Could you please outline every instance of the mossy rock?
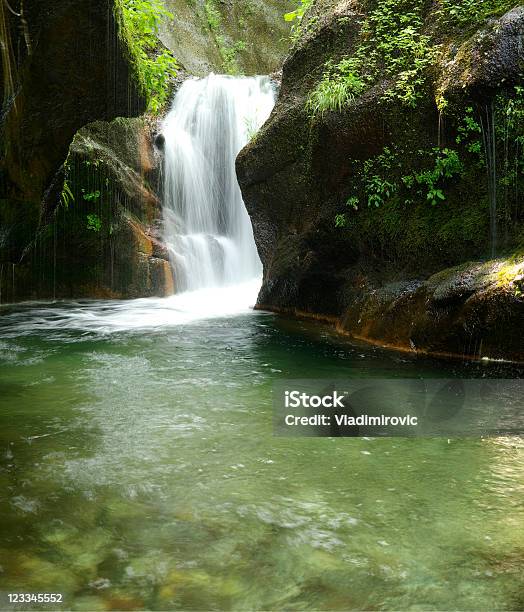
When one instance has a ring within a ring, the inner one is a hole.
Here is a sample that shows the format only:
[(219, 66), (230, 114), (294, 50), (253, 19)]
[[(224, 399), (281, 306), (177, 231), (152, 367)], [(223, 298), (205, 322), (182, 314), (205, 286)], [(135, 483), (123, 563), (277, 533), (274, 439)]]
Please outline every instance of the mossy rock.
[[(434, 352), (461, 352), (451, 334), (438, 334), (448, 323), (461, 342), (465, 337), (460, 329), (462, 313), (471, 332), (464, 351), (478, 354), (475, 343), (483, 334), (494, 355), (519, 354), (509, 331), (510, 319), (515, 324), (520, 308), (520, 298), (493, 285), (491, 276), (476, 269), (461, 273), (453, 268), (469, 261), (484, 261), (517, 251), (523, 245), (524, 211), (519, 194), (524, 191), (522, 174), (510, 175), (504, 165), (505, 142), (496, 123), (511, 105), (521, 104), (515, 86), (524, 84), (522, 73), (524, 17), (522, 6), (501, 15), (508, 3), (501, 2), (493, 20), (447, 25), (436, 19), (436, 3), (419, 3), (421, 36), (442, 50), (438, 60), (424, 68), (417, 97), (408, 104), (389, 94), (400, 76), (385, 66), (361, 92), (341, 106), (313, 116), (307, 102), (328, 68), (353, 53), (371, 36), (361, 29), (369, 13), (381, 5), (376, 1), (317, 0), (303, 21), (303, 34), (284, 62), (280, 94), (274, 112), (255, 138), (237, 157), (237, 172), (264, 268), (264, 282), (259, 298), (260, 307), (341, 321), (341, 328), (366, 338), (411, 350), (411, 341)], [(453, 173), (432, 175), (447, 150), (459, 160)], [(502, 344), (497, 348), (492, 318), (503, 317), (502, 307), (510, 314), (498, 337)], [(488, 140), (496, 130), (495, 155), (482, 157), (482, 136)], [(485, 160), (497, 182), (497, 197), (495, 202)], [(467, 119), (470, 124), (470, 143), (463, 133)], [(429, 299), (435, 311), (425, 310), (424, 300)], [(460, 317), (450, 306), (463, 304)], [(445, 269), (444, 278), (428, 279)], [(357, 325), (364, 312), (365, 327)], [(411, 333), (414, 327), (421, 331), (416, 338)]]
[(169, 48), (186, 71), (197, 76), (205, 76), (211, 72), (249, 75), (262, 74), (269, 74), (279, 69), (289, 47), (290, 24), (283, 19), (284, 12), (295, 10), (297, 4), (292, 0), (226, 0), (166, 0), (164, 4), (175, 15), (172, 21), (163, 25), (161, 36), (163, 43)]

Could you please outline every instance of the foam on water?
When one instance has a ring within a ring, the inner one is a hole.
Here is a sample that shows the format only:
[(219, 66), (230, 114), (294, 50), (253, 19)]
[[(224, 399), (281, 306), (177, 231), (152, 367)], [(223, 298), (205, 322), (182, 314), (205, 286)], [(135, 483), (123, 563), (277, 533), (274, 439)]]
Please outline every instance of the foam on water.
[(102, 334), (130, 330), (138, 330), (183, 325), (194, 321), (235, 315), (249, 312), (255, 304), (260, 284), (260, 277), (249, 281), (231, 286), (206, 288), (190, 291), (164, 298), (148, 298), (125, 301), (92, 301), (45, 304), (38, 305), (33, 302), (23, 315), (19, 310), (11, 315), (7, 313), (2, 318), (2, 337), (14, 337), (46, 330), (75, 330)]
[(275, 92), (268, 77), (232, 77), (213, 74), (203, 79), (188, 79), (176, 93), (171, 110), (164, 121), (162, 129), (165, 145), (163, 214), (164, 218), (164, 239), (169, 251), (177, 294), (166, 298), (152, 298), (123, 301), (88, 301), (32, 305), (15, 315), (3, 314), (0, 331), (6, 338), (49, 330), (74, 330), (104, 334), (121, 331), (147, 329), (181, 325), (206, 319), (246, 313), (254, 306), (261, 283), (262, 268), (255, 244), (250, 220), (243, 202), (235, 171), (236, 156), (252, 135), (266, 120), (274, 106)]
[(169, 250), (177, 291), (191, 291), (204, 288), (230, 286), (261, 276), (261, 263), (256, 250), (251, 223), (243, 202), (236, 175), (235, 159), (252, 134), (264, 123), (273, 108), (275, 95), (269, 77), (232, 77), (213, 74), (203, 79), (186, 80), (175, 96), (172, 108), (163, 123), (164, 147), (164, 240)]

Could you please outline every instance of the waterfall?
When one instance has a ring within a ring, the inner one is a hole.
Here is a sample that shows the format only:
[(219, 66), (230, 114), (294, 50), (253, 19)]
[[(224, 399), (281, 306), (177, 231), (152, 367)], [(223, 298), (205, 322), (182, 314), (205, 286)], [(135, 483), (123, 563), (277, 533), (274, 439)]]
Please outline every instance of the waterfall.
[(274, 105), (274, 93), (269, 77), (231, 77), (212, 74), (206, 78), (186, 80), (176, 94), (170, 111), (163, 123), (162, 133), (164, 137), (164, 238), (170, 254), (177, 293), (181, 292), (237, 285), (261, 276), (261, 265), (254, 241), (251, 223), (243, 202), (235, 171), (235, 160), (238, 153), (268, 117)]

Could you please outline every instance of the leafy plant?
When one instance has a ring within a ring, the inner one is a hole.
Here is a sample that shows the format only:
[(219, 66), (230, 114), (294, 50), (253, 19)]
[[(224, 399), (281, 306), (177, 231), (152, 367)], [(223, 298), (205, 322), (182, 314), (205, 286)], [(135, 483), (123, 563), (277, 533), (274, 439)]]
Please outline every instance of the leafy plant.
[(359, 202), (359, 198), (356, 196), (351, 196), (353, 197), (349, 197), (345, 204), (346, 204), (346, 206), (351, 208), (355, 210), (358, 210)]
[(99, 199), (102, 193), (98, 190), (87, 192), (83, 189), (82, 188), (83, 199), (86, 201), (90, 202), (95, 201)]
[(440, 184), (441, 179), (449, 179), (462, 172), (463, 166), (457, 152), (451, 149), (434, 149), (435, 159), (434, 168), (413, 174), (413, 180), (404, 180), (404, 184), (409, 187), (416, 183), (426, 188), (426, 198), (432, 205), (436, 205), (440, 201), (444, 201), (446, 197)]
[(66, 178), (63, 184), (63, 186), (60, 197), (61, 202), (66, 209), (68, 208), (70, 203), (76, 199)]
[(87, 218), (87, 229), (91, 231), (98, 232), (100, 232), (102, 226), (102, 222), (100, 218), (97, 214), (88, 214), (86, 218)]
[(338, 228), (343, 228), (347, 226), (347, 219), (345, 214), (337, 214), (335, 217), (335, 227)]
[[(292, 27), (291, 34), (291, 39), (294, 44), (302, 37), (305, 32), (302, 23), (303, 18), (306, 12), (313, 4), (313, 0), (300, 0), (300, 3), (296, 10), (283, 15), (286, 22), (295, 22)], [(309, 26), (313, 26), (312, 22)]]
[(382, 153), (374, 158), (369, 159), (364, 161), (361, 174), (366, 198), (368, 206), (373, 206), (378, 207), (382, 205), (398, 191), (398, 186), (393, 177), (392, 167), (396, 159), (395, 154), (389, 147), (385, 147)]
[(365, 84), (358, 75), (357, 66), (357, 62), (352, 58), (345, 58), (334, 66), (331, 62), (326, 64), (324, 74), (321, 80), (308, 99), (307, 104), (307, 109), (311, 116), (323, 115), (327, 111), (340, 111), (345, 107), (358, 95), (363, 91)]
[(491, 185), (493, 191), (492, 196), (496, 199), (499, 220), (505, 224), (505, 232), (522, 218), (522, 208), (521, 203), (524, 190), (524, 86), (516, 86), (513, 90), (501, 93), (497, 96), (491, 109), (495, 140), (499, 144), (495, 155), (491, 157), (486, 153), (486, 164), (490, 163), (488, 170), (493, 170), (497, 180), (495, 185)]
[(397, 190), (397, 186), (389, 181), (384, 179), (377, 175), (374, 175), (367, 180), (366, 185), (366, 190), (368, 197), (368, 206), (373, 206), (378, 207), (384, 203)]
[(117, 12), (120, 24), (120, 34), (125, 41), (130, 51), (141, 88), (148, 101), (148, 110), (157, 114), (167, 100), (169, 82), (176, 75), (178, 66), (176, 61), (171, 52), (166, 49), (161, 49), (158, 37), (158, 29), (163, 18), (173, 19), (173, 14), (165, 9), (160, 0), (117, 0)]
[(327, 110), (340, 111), (365, 90), (375, 84), (379, 78), (389, 77), (392, 84), (383, 94), (386, 99), (395, 99), (408, 106), (414, 107), (422, 97), (429, 67), (434, 63), (440, 49), (439, 45), (432, 45), (430, 37), (422, 33), (425, 4), (424, 0), (383, 0), (375, 5), (362, 24), (360, 43), (352, 56), (343, 58), (337, 65), (327, 61), (321, 80), (306, 103), (311, 115), (321, 114)]
[(463, 143), (469, 152), (482, 156), (482, 145), (479, 136), (482, 132), (480, 124), (477, 121), (474, 116), (474, 111), (473, 107), (466, 107), (464, 116), (458, 127), (458, 134), (456, 138), (457, 145)]
[[(439, 0), (435, 3), (430, 3), (425, 0), (380, 0), (369, 4), (368, 13), (362, 22), (359, 41), (352, 55), (343, 59), (351, 69), (351, 73), (344, 75), (343, 62), (334, 65), (328, 61), (317, 87), (307, 102), (311, 115), (331, 110), (339, 111), (351, 102), (354, 97), (381, 80), (388, 81), (389, 85), (383, 95), (385, 99), (398, 101), (407, 107), (415, 107), (425, 96), (430, 69), (436, 62), (442, 52), (441, 42), (427, 33), (428, 16), (437, 23), (436, 31), (444, 31), (451, 26), (463, 30), (468, 30), (470, 26), (480, 27), (490, 16), (499, 15), (513, 7), (514, 3), (510, 0)], [(285, 15), (286, 20), (297, 21), (293, 31), (294, 38), (304, 35), (305, 31), (301, 24), (305, 11), (311, 4), (311, 0), (302, 0), (300, 6), (294, 11)], [(441, 96), (436, 98), (439, 110), (443, 111), (447, 103)], [(338, 23), (345, 24), (345, 18), (340, 18)]]
[[(442, 149), (420, 150), (414, 154), (423, 161), (426, 168), (402, 176), (402, 168), (405, 151), (396, 146), (384, 148), (380, 155), (361, 161), (354, 160), (353, 187), (360, 196), (351, 195), (345, 203), (348, 208), (357, 211), (362, 200), (371, 208), (375, 209), (390, 204), (395, 208), (402, 202), (406, 205), (411, 204), (415, 201), (414, 194), (433, 205), (446, 199), (444, 190), (445, 182), (463, 173), (463, 165), (457, 152), (452, 149)], [(335, 217), (335, 227), (347, 227), (347, 213)], [(426, 160), (429, 156), (431, 163), (430, 168)]]
[(515, 6), (515, 2), (511, 0), (483, 0), (479, 2), (478, 0), (439, 0), (439, 9), (437, 14), (441, 22), (445, 24), (455, 25), (463, 29), (473, 26), (477, 26), (490, 17), (502, 14)]
[(284, 15), (284, 19), (289, 22), (295, 21), (296, 20), (301, 21), (306, 11), (312, 4), (312, 0), (300, 0), (300, 4), (295, 11), (289, 12)]
[(204, 9), (206, 16), (209, 28), (213, 31), (220, 29), (221, 17), (220, 13), (216, 7), (213, 0), (206, 0), (204, 5)]
[(375, 9), (370, 14), (363, 26), (364, 42), (356, 52), (368, 74), (369, 81), (374, 82), (383, 73), (392, 78), (393, 84), (385, 93), (385, 98), (396, 99), (408, 106), (414, 107), (423, 95), (423, 87), (426, 81), (426, 69), (434, 63), (439, 51), (438, 45), (432, 45), (429, 36), (422, 34), (425, 3), (421, 0), (385, 0), (378, 3)]

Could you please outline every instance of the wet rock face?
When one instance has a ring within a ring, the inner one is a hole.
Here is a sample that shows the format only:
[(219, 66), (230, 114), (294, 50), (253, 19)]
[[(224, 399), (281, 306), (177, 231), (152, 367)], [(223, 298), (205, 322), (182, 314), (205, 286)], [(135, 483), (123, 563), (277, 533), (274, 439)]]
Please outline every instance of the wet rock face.
[(289, 37), (290, 23), (283, 20), (283, 14), (296, 8), (297, 4), (294, 0), (204, 0), (163, 0), (163, 4), (174, 14), (173, 20), (165, 23), (162, 29), (161, 36), (162, 41), (173, 53), (182, 66), (189, 72), (198, 76), (207, 76), (210, 72), (221, 73), (243, 73), (248, 75), (269, 74), (279, 69), (289, 47)]
[(501, 87), (511, 87), (522, 83), (524, 59), (524, 6), (518, 6), (497, 20), (492, 20), (485, 29), (477, 33), (458, 48), (455, 58), (444, 66), (442, 74), (440, 87), (444, 94), (448, 96), (459, 95), (465, 88), (478, 97), (486, 97), (491, 92)]
[(524, 267), (524, 259), (510, 261), (500, 260), (483, 263), (470, 263), (438, 273), (424, 281), (389, 284), (358, 296), (346, 309), (338, 325), (340, 330), (358, 338), (406, 351), (474, 358), (507, 359), (524, 362), (524, 348), (519, 330), (524, 318), (524, 299), (521, 286)]
[(67, 155), (70, 144), (77, 130), (94, 120), (110, 120), (117, 116), (133, 116), (143, 111), (143, 102), (133, 86), (127, 55), (118, 38), (113, 2), (109, 0), (92, 0), (85, 2), (70, 0), (29, 0), (23, 3), (24, 11), (22, 18), (9, 13), (7, 22), (13, 54), (10, 68), (15, 92), (8, 92), (1, 119), (0, 130), (2, 153), (0, 164), (0, 222), (5, 236), (0, 247), (0, 261), (16, 263), (34, 236), (42, 213), (42, 202), (46, 197), (52, 209), (61, 185), (59, 177), (52, 185)]
[[(522, 6), (489, 23), (472, 37), (471, 32), (454, 41), (447, 40), (445, 59), (428, 75), (425, 93), (413, 109), (383, 96), (392, 83), (380, 80), (341, 112), (329, 112), (311, 122), (305, 103), (324, 72), (325, 63), (352, 53), (360, 38), (365, 3), (353, 1), (317, 0), (310, 18), (315, 23), (284, 62), (281, 91), (272, 115), (255, 139), (238, 155), (237, 172), (264, 268), (264, 280), (258, 307), (310, 316), (325, 316), (338, 322), (341, 331), (408, 350), (422, 350), (478, 356), (481, 339), (498, 355), (506, 351), (518, 356), (511, 329), (522, 314), (520, 297), (510, 290), (500, 292), (497, 284), (466, 288), (464, 273), (454, 279), (454, 266), (489, 256), (489, 200), (485, 165), (460, 152), (468, 164), (460, 180), (446, 182), (444, 202), (431, 206), (423, 193), (407, 202), (397, 201), (374, 208), (361, 198), (356, 212), (345, 206), (364, 161), (377, 158), (386, 149), (399, 151), (395, 162), (403, 165), (398, 179), (421, 168), (417, 150), (433, 151), (438, 147), (456, 149), (460, 119), (439, 118), (437, 99), (442, 94), (453, 108), (485, 109), (496, 97), (522, 83), (524, 10)], [(523, 226), (523, 208), (516, 203), (516, 219), (501, 231), (508, 252), (519, 250)], [(451, 269), (449, 284), (433, 286), (435, 273)], [(335, 216), (345, 212), (350, 224), (344, 229), (335, 227)], [(495, 323), (501, 308), (508, 311), (506, 323)], [(446, 291), (454, 296), (447, 303), (444, 297)]]
[(15, 266), (13, 283), (5, 270), (0, 271), (4, 301), (43, 298), (130, 298), (171, 295), (174, 289), (169, 256), (161, 237), (160, 178), (161, 157), (152, 142), (157, 129), (156, 122), (140, 118), (130, 119), (120, 118), (110, 122), (96, 122), (85, 127), (76, 134), (70, 149), (65, 174), (61, 177), (68, 187), (68, 194), (40, 228), (20, 263)]

